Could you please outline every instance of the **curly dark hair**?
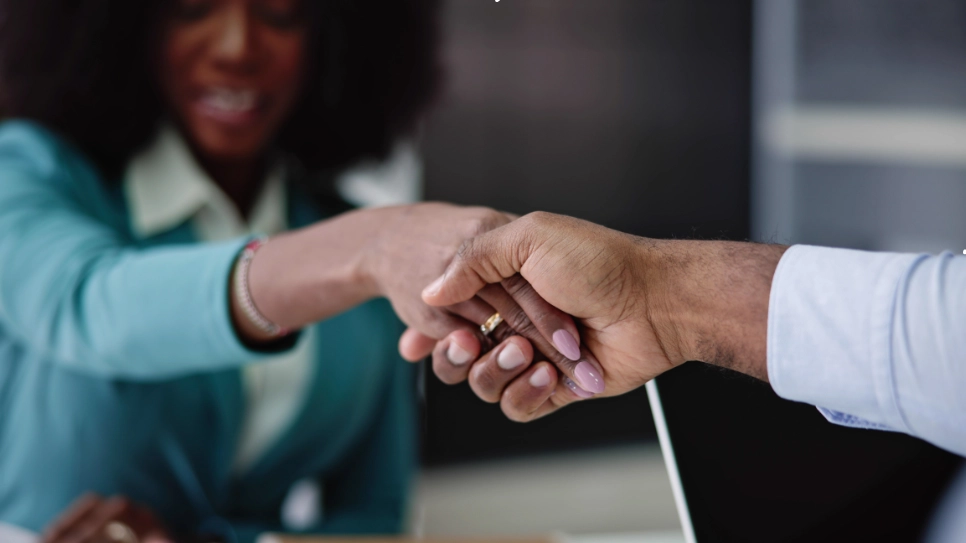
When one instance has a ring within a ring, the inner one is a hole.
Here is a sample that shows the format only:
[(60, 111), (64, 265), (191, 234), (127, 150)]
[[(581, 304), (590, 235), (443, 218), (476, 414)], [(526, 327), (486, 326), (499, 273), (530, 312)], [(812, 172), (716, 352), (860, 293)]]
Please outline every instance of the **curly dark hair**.
[[(0, 110), (3, 116), (32, 119), (62, 135), (90, 157), (107, 177), (117, 175), (134, 152), (150, 141), (164, 112), (154, 70), (158, 24), (167, 0), (0, 0)], [(334, 171), (361, 159), (385, 157), (396, 139), (407, 134), (433, 99), (439, 83), (438, 44), (438, 0), (305, 0), (301, 8), (309, 24), (308, 84), (278, 138), (282, 148), (296, 156), (311, 171)]]

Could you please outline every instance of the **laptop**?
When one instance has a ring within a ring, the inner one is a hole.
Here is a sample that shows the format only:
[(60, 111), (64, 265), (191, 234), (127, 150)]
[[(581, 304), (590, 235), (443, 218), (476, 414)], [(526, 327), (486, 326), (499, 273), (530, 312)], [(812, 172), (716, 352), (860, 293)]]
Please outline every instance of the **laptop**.
[(936, 506), (962, 464), (963, 459), (904, 434), (845, 428), (828, 423), (813, 406), (782, 400), (764, 383), (739, 374), (692, 361), (646, 384), (650, 406), (685, 539), (688, 543), (856, 541), (920, 541)]

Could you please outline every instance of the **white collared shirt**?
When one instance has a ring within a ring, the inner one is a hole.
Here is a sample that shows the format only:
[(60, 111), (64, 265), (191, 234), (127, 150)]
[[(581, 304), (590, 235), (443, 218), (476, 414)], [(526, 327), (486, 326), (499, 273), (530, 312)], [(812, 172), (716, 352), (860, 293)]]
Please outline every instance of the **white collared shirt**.
[[(286, 193), (283, 168), (277, 167), (270, 171), (256, 200), (248, 222), (243, 219), (237, 208), (196, 162), (183, 138), (174, 127), (167, 125), (160, 130), (155, 142), (131, 159), (125, 174), (124, 185), (134, 231), (140, 238), (156, 235), (190, 220), (199, 240), (206, 242), (225, 240), (249, 234), (274, 235), (287, 228)], [(245, 365), (242, 371), (246, 398), (246, 409), (242, 431), (233, 467), (237, 474), (246, 471), (272, 446), (291, 425), (302, 408), (313, 369), (311, 361), (315, 351), (312, 329), (306, 328), (294, 349), (261, 362)]]

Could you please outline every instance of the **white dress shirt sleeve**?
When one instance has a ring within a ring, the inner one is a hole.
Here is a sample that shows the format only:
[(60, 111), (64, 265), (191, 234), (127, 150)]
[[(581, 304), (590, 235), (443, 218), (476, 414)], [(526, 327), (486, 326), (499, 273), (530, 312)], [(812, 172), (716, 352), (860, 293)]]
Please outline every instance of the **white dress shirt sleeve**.
[(936, 256), (883, 253), (794, 245), (785, 253), (776, 270), (770, 296), (767, 338), (768, 377), (773, 388), (782, 398), (814, 404), (832, 422), (857, 427), (899, 431), (914, 435), (960, 455), (966, 455), (966, 258), (946, 253)]

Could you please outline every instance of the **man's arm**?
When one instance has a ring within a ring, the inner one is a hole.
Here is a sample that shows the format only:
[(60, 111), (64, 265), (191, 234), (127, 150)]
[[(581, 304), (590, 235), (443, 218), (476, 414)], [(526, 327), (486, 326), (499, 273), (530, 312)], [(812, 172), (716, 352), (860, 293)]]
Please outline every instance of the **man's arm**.
[(701, 360), (768, 380), (782, 397), (819, 405), (831, 420), (861, 426), (904, 431), (966, 455), (966, 396), (960, 392), (966, 383), (966, 342), (960, 330), (966, 319), (966, 260), (949, 256), (931, 257), (730, 242), (664, 241), (634, 237), (568, 217), (536, 213), (466, 243), (438, 285), (424, 292), (424, 300), (435, 305), (453, 303), (473, 294), (483, 285), (520, 272), (548, 302), (580, 319), (587, 346), (602, 363), (608, 396), (626, 391), (687, 360)]

